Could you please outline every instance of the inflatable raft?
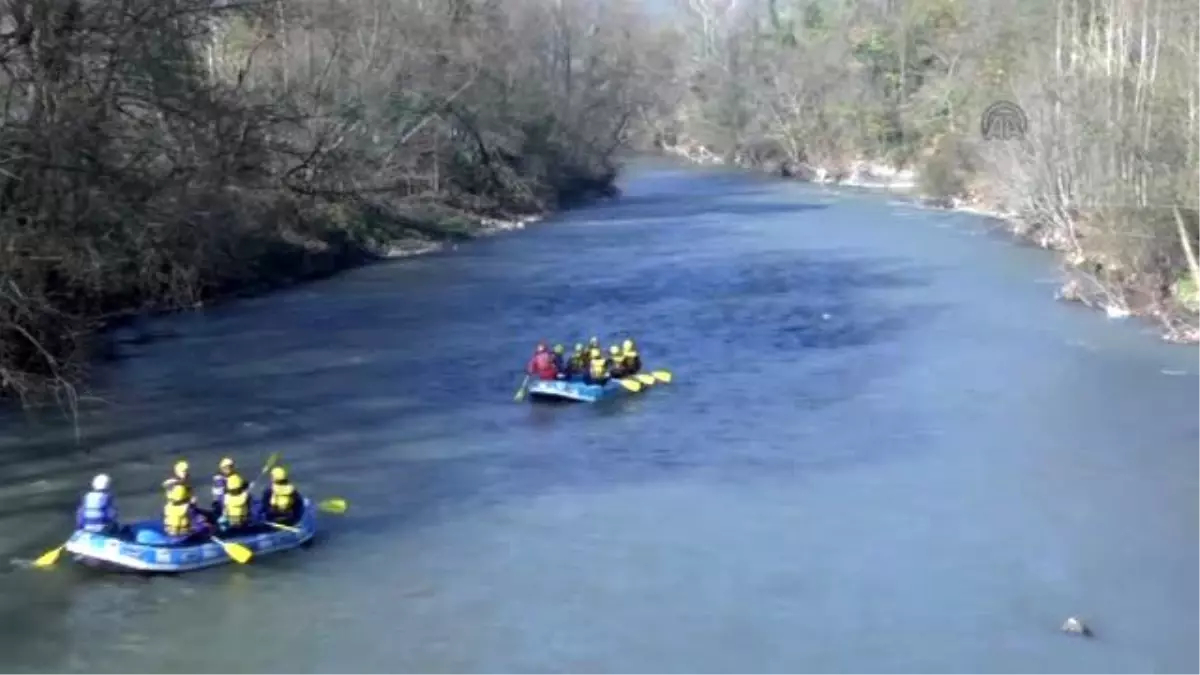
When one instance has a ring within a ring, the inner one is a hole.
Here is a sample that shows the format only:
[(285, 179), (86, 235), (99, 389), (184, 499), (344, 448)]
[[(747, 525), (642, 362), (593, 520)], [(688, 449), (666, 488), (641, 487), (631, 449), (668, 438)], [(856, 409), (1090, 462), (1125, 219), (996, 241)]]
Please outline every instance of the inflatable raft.
[(558, 400), (593, 403), (605, 399), (630, 393), (626, 389), (616, 382), (611, 380), (603, 385), (589, 384), (585, 382), (576, 380), (535, 380), (530, 383), (527, 390), (527, 394), (531, 399)]
[[(65, 544), (65, 549), (83, 563), (143, 572), (184, 572), (230, 563), (231, 559), (220, 545), (208, 539), (182, 545), (170, 543), (170, 538), (163, 534), (160, 520), (131, 522), (119, 535), (100, 534), (76, 531)], [(240, 544), (252, 550), (256, 557), (294, 549), (310, 541), (316, 533), (316, 506), (306, 498), (301, 518), (293, 527), (298, 531), (278, 529), (265, 525), (244, 534), (221, 537), (224, 542)]]

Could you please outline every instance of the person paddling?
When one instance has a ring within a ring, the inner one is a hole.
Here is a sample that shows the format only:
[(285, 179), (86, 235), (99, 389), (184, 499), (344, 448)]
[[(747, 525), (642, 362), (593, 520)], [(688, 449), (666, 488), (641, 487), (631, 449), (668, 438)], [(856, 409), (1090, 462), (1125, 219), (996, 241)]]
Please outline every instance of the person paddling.
[(299, 518), (303, 502), (302, 496), (289, 479), (287, 471), (283, 467), (277, 466), (271, 469), (272, 484), (264, 489), (262, 500), (265, 519), (282, 524), (294, 524)]
[(609, 363), (602, 352), (599, 348), (591, 349), (589, 357), (587, 377), (588, 384), (602, 385), (606, 384), (609, 378)]
[(91, 490), (84, 495), (76, 513), (76, 526), (78, 530), (100, 534), (113, 534), (119, 530), (118, 515), (115, 503), (115, 499), (110, 490), (110, 478), (105, 474), (99, 474), (92, 479)]
[(624, 377), (628, 374), (624, 370), (622, 362), (622, 356), (620, 347), (616, 345), (612, 345), (609, 350), (608, 368), (611, 377), (618, 378)]
[(587, 371), (587, 366), (588, 356), (582, 343), (578, 343), (574, 345), (574, 350), (567, 362), (567, 374), (568, 378), (583, 377)]
[(225, 482), (218, 525), (222, 532), (235, 534), (240, 530), (248, 528), (252, 523), (252, 517), (254, 504), (246, 483), (239, 474), (232, 473)]
[(621, 353), (621, 363), (622, 371), (627, 375), (633, 375), (639, 373), (642, 367), (640, 356), (637, 351), (635, 343), (632, 339), (626, 339), (623, 343)]
[(207, 527), (203, 526), (204, 518), (195, 505), (189, 490), (182, 484), (176, 484), (167, 491), (166, 500), (163, 511), (163, 530), (166, 535), (174, 539), (173, 544), (182, 544), (202, 535), (207, 535)]
[(182, 485), (191, 493), (190, 475), (188, 462), (183, 460), (175, 462), (170, 476), (161, 483), (165, 492), (177, 485)]
[(556, 379), (558, 370), (555, 365), (554, 359), (547, 347), (545, 343), (539, 343), (536, 347), (534, 355), (527, 364), (526, 371), (530, 376), (543, 380), (552, 380)]
[(565, 377), (566, 365), (565, 347), (561, 344), (556, 344), (553, 349), (553, 353), (552, 358), (556, 373), (556, 377)]
[(242, 478), (237, 472), (234, 461), (229, 457), (224, 457), (219, 461), (217, 473), (213, 474), (211, 491), (212, 495), (212, 513), (214, 517), (219, 517), (223, 508), (223, 499), (228, 488), (228, 483), (234, 476)]

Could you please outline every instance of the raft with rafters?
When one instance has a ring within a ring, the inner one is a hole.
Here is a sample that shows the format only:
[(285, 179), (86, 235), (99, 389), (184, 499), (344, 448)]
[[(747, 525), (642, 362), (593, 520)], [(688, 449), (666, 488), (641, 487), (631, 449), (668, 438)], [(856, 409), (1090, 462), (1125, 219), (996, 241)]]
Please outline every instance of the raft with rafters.
[[(75, 531), (64, 548), (83, 564), (138, 572), (175, 573), (191, 571), (231, 563), (232, 559), (220, 544), (209, 539), (187, 544), (172, 544), (171, 539), (163, 532), (161, 519), (132, 522), (115, 535)], [(276, 529), (265, 525), (242, 534), (221, 537), (224, 542), (239, 544), (251, 550), (256, 557), (292, 550), (310, 542), (315, 535), (317, 525), (316, 506), (306, 497), (300, 519), (288, 529)]]

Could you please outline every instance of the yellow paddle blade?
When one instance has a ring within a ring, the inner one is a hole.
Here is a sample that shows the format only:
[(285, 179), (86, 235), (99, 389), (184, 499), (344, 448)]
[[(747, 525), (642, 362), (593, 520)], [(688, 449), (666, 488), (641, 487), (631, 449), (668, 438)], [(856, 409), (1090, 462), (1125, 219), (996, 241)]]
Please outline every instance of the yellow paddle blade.
[(331, 498), (322, 501), (318, 504), (318, 508), (322, 511), (334, 514), (343, 514), (348, 508), (346, 501), (344, 499), (336, 498)]
[(653, 385), (657, 381), (652, 375), (645, 373), (639, 373), (632, 376), (644, 385), (649, 386)]
[(269, 521), (266, 521), (266, 524), (277, 529), (283, 530), (295, 533), (300, 533), (303, 531), (299, 528), (298, 528), (283, 524)]
[(240, 544), (224, 541), (212, 536), (212, 540), (222, 546), (227, 555), (240, 564), (247, 564), (253, 556), (252, 550)]
[(519, 402), (525, 397), (526, 392), (529, 381), (529, 376), (527, 375), (522, 382), (514, 396), (514, 401)]
[(39, 567), (47, 567), (52, 566), (56, 563), (65, 547), (65, 544), (64, 544), (43, 554), (43, 555), (33, 561), (32, 565)]
[(277, 451), (271, 454), (268, 458), (261, 473), (266, 473), (273, 467), (277, 464), (280, 458), (280, 453)]
[(616, 382), (629, 391), (634, 392), (640, 392), (643, 386), (635, 380), (629, 379), (617, 379)]
[(673, 377), (671, 372), (663, 370), (658, 370), (651, 373), (653, 377), (659, 381), (666, 383), (670, 383)]

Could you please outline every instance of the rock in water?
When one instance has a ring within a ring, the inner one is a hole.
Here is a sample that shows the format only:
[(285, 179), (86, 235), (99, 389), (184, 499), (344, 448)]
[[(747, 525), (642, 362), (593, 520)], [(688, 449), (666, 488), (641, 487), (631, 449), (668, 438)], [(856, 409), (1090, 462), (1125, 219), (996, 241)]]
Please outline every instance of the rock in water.
[(1076, 617), (1069, 617), (1064, 623), (1060, 629), (1065, 633), (1080, 635), (1086, 637), (1092, 637), (1092, 631), (1083, 621)]

